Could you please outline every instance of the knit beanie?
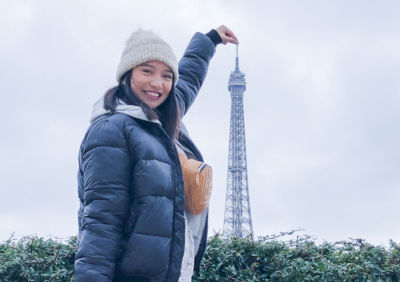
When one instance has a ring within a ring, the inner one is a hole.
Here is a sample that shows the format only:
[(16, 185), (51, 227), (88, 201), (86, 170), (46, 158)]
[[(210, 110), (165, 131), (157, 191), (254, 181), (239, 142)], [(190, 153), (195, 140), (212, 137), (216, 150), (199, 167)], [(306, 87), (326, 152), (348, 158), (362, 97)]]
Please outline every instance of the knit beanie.
[(116, 76), (117, 81), (119, 82), (121, 78), (126, 72), (143, 63), (149, 61), (160, 61), (166, 64), (173, 72), (176, 84), (179, 76), (178, 73), (178, 65), (176, 57), (170, 45), (153, 32), (139, 29), (131, 35), (127, 41), (125, 48), (122, 53), (119, 65), (117, 69)]

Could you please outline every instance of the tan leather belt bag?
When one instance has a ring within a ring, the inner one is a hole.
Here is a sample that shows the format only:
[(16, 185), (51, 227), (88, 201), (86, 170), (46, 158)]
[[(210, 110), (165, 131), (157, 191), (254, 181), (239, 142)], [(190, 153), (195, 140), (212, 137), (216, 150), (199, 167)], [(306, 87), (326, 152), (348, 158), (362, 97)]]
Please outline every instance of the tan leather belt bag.
[(198, 161), (194, 159), (188, 159), (183, 153), (178, 153), (182, 169), (183, 176), (184, 180), (184, 192), (185, 196), (184, 205), (185, 210), (193, 214), (200, 214), (204, 209), (208, 207), (211, 194), (212, 186), (212, 168), (204, 162)]

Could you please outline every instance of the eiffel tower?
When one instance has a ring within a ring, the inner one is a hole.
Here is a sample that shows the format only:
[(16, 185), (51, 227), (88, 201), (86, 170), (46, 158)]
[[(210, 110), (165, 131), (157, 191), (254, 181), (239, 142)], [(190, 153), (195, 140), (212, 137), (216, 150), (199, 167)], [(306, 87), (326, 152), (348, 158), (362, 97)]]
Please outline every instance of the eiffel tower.
[(253, 231), (250, 207), (248, 183), (246, 152), (244, 115), (243, 102), (243, 95), (246, 88), (245, 74), (239, 70), (238, 46), (236, 46), (236, 59), (235, 70), (231, 72), (228, 86), (231, 96), (231, 111), (230, 128), (229, 151), (227, 185), (224, 220), (223, 234), (228, 237), (238, 237), (242, 238), (250, 235), (253, 240)]

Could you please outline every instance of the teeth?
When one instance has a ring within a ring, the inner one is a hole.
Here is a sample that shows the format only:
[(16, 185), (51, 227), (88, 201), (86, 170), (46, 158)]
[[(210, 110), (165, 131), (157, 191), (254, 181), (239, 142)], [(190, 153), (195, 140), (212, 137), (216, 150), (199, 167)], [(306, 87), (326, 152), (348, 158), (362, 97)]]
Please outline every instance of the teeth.
[(146, 92), (147, 95), (150, 95), (155, 97), (159, 97), (161, 95), (159, 93), (153, 92)]

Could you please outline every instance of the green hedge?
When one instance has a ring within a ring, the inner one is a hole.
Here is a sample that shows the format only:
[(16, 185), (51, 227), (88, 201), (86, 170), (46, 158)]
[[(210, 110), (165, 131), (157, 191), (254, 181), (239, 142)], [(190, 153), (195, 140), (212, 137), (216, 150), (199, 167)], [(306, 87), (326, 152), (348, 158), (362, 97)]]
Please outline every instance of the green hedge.
[(228, 241), (215, 236), (210, 238), (206, 254), (202, 262), (202, 266), (199, 274), (193, 281), (331, 281), (400, 281), (400, 246), (391, 241), (389, 247), (373, 246), (360, 239), (333, 243), (316, 244), (314, 240), (308, 236), (299, 237), (295, 240), (285, 241), (271, 240), (271, 237), (264, 237), (256, 241), (235, 238)]
[(10, 239), (0, 245), (0, 281), (70, 281), (73, 274), (74, 258), (76, 250), (76, 238), (72, 237), (65, 242), (59, 240), (39, 238), (35, 236), (27, 236), (18, 241)]
[[(356, 239), (342, 242), (317, 244), (314, 239), (308, 236), (299, 237), (295, 240), (278, 240), (279, 236), (266, 236), (253, 241), (248, 238), (244, 239), (235, 238), (230, 240), (215, 235), (209, 238), (209, 243), (199, 272), (192, 281), (400, 281), (400, 246), (391, 241), (389, 247), (374, 246), (360, 239)], [(73, 276), (73, 267), (75, 251), (75, 237), (62, 241), (54, 239), (47, 239), (29, 236), (19, 240), (11, 239), (0, 244), (0, 281), (70, 281)]]

